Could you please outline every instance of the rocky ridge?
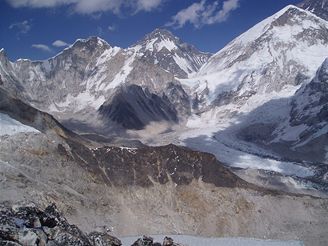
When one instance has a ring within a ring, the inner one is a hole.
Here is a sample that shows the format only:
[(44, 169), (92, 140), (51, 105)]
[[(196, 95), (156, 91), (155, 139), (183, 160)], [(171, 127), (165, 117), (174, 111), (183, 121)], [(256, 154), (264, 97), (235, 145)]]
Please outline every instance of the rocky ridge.
[[(18, 206), (16, 205), (11, 207), (2, 203), (0, 206), (0, 245), (13, 246), (25, 245), (32, 246), (52, 246), (56, 245), (77, 246), (121, 246), (122, 244), (120, 240), (109, 233), (111, 232), (100, 232), (96, 231), (88, 233), (88, 234), (81, 231), (77, 226), (69, 224), (67, 220), (58, 210), (55, 204), (49, 205), (43, 210), (40, 209), (33, 204), (25, 206)], [(134, 246), (179, 246), (179, 244), (174, 243), (173, 238), (165, 237), (162, 244), (154, 242), (151, 237), (144, 236), (131, 245)]]
[(98, 245), (117, 246), (122, 246), (120, 240), (106, 233), (92, 232), (88, 234), (83, 233), (79, 228), (74, 225), (69, 224), (65, 217), (60, 214), (55, 204), (53, 204), (45, 208), (45, 210), (41, 210), (34, 205), (26, 206), (17, 206), (9, 207), (1, 203), (0, 212), (0, 241), (1, 245), (9, 245), (13, 246), (18, 245), (40, 246), (53, 245), (69, 245), (94, 246)]

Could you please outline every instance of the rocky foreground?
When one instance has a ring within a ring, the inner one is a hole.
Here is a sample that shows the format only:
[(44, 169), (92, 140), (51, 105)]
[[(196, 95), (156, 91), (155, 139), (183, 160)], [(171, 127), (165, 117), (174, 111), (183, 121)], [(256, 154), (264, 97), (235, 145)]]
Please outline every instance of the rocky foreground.
[[(54, 246), (58, 245), (77, 246), (121, 246), (122, 244), (120, 240), (106, 232), (92, 232), (87, 234), (81, 231), (77, 226), (69, 224), (66, 218), (61, 215), (55, 204), (48, 206), (45, 210), (41, 210), (34, 205), (24, 206), (15, 206), (11, 207), (2, 203), (0, 206), (0, 245), (13, 246), (25, 245), (32, 246)], [(175, 244), (172, 238), (164, 237), (163, 244), (154, 242), (154, 241), (151, 237), (143, 236), (143, 238), (139, 238), (132, 246), (161, 246), (177, 246), (180, 244)]]

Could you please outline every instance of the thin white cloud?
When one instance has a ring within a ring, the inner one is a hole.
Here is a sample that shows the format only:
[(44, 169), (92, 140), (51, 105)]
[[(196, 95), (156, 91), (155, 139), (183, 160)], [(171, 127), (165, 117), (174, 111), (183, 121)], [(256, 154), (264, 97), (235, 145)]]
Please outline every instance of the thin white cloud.
[(93, 1), (87, 0), (82, 0), (77, 2), (77, 3), (73, 5), (75, 12), (83, 14), (90, 14), (102, 12), (112, 12), (116, 14), (120, 13), (120, 11), (123, 5), (124, 1), (122, 0), (91, 0)]
[(108, 30), (112, 32), (116, 30), (116, 26), (114, 25), (109, 25), (108, 28)]
[(10, 5), (16, 8), (22, 7), (39, 8), (48, 8), (55, 7), (63, 5), (66, 5), (74, 3), (79, 2), (79, 0), (6, 0)]
[(48, 46), (44, 44), (33, 44), (32, 47), (43, 51), (46, 52), (50, 52), (48, 53), (52, 52), (51, 48)]
[(162, 0), (137, 0), (136, 3), (137, 5), (137, 9), (140, 10), (144, 11), (148, 11), (148, 12), (153, 10), (159, 7), (164, 1)]
[(222, 8), (220, 8), (219, 1), (215, 1), (209, 4), (207, 0), (202, 0), (198, 3), (194, 3), (185, 9), (178, 12), (166, 26), (172, 26), (176, 28), (180, 28), (189, 23), (193, 25), (197, 28), (199, 28), (205, 25), (209, 25), (226, 21), (230, 15), (232, 11), (236, 10), (239, 6), (240, 0), (227, 0), (223, 2)]
[(70, 6), (76, 12), (82, 14), (91, 14), (105, 12), (109, 11), (116, 14), (120, 14), (122, 9), (128, 9), (131, 13), (135, 13), (141, 11), (151, 11), (159, 7), (163, 2), (168, 0), (6, 0), (12, 7), (19, 8), (23, 7), (34, 8), (50, 8), (62, 6)]
[(69, 46), (69, 44), (61, 40), (57, 40), (53, 42), (52, 45), (56, 47), (65, 47)]
[(12, 23), (8, 28), (14, 30), (18, 30), (16, 31), (20, 34), (24, 34), (28, 33), (31, 29), (31, 25), (29, 21), (27, 20), (25, 20), (21, 22)]

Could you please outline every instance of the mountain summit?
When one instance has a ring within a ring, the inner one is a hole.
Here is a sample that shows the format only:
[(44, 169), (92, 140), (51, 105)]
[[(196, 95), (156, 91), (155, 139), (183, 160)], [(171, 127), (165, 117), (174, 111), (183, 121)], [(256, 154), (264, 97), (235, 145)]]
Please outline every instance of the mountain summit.
[(295, 88), (304, 81), (309, 81), (315, 74), (317, 67), (325, 60), (328, 49), (328, 39), (327, 35), (328, 29), (328, 23), (308, 12), (293, 5), (289, 5), (277, 13), (261, 22), (235, 39), (224, 48), (210, 58), (209, 62), (202, 67), (198, 75), (199, 77), (200, 85), (206, 83), (209, 90), (209, 100), (216, 105), (227, 104), (231, 102), (243, 102), (253, 96), (262, 94), (271, 95), (263, 97), (269, 99), (273, 93), (282, 91), (287, 88)]
[(157, 65), (161, 67), (165, 70), (171, 72), (175, 77), (180, 78), (187, 78), (190, 74), (198, 71), (202, 65), (206, 63), (211, 55), (210, 53), (201, 52), (191, 45), (183, 42), (177, 37), (173, 35), (169, 30), (157, 28), (152, 32), (146, 35), (143, 39), (133, 46), (138, 52), (142, 58), (144, 60), (151, 64)]

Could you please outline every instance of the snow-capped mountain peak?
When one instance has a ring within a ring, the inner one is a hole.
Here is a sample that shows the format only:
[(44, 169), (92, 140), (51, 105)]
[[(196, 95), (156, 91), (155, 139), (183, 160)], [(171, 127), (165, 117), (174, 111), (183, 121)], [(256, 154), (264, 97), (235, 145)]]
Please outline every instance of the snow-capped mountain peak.
[(77, 39), (72, 46), (74, 46), (84, 44), (92, 46), (110, 46), (105, 40), (99, 37), (95, 36), (91, 36), (91, 37), (84, 39)]
[(144, 39), (141, 42), (137, 43), (143, 47), (143, 49), (153, 52), (158, 52), (165, 48), (170, 52), (176, 49), (178, 49), (179, 43), (181, 43), (181, 41), (170, 32), (168, 30), (162, 29), (155, 29), (154, 31), (149, 34), (146, 35)]
[[(217, 53), (210, 58), (209, 62), (203, 66), (197, 76), (190, 83), (197, 80), (200, 88), (205, 84), (209, 90), (209, 102), (219, 106), (224, 100), (224, 104), (234, 101), (244, 101), (256, 94), (268, 94), (281, 91), (290, 86), (294, 88), (291, 93), (297, 89), (301, 83), (308, 81), (314, 76), (318, 67), (325, 59), (328, 52), (328, 22), (309, 12), (292, 5), (289, 5), (270, 17), (264, 20), (238, 37)], [(271, 96), (265, 96), (268, 100)]]
[(140, 41), (130, 48), (138, 52), (138, 57), (147, 62), (154, 65), (158, 66), (171, 73), (178, 78), (187, 78), (191, 74), (197, 72), (202, 65), (207, 62), (211, 54), (199, 51), (194, 47), (190, 45), (183, 42), (169, 31), (164, 29), (159, 29), (159, 28), (148, 34)]
[[(311, 13), (293, 5), (288, 5), (273, 15), (265, 19), (251, 28), (247, 31), (232, 41), (225, 47), (221, 50), (212, 56), (210, 60), (214, 60), (216, 56), (220, 54), (223, 51), (229, 49), (232, 44), (239, 43), (245, 45), (255, 41), (272, 29), (276, 27), (283, 26), (291, 26), (292, 31), (294, 25), (300, 26), (304, 29), (309, 27), (310, 23), (305, 20), (310, 17), (315, 23), (323, 21), (318, 18), (318, 17)], [(287, 35), (289, 30), (283, 30), (285, 35)], [(286, 36), (282, 36), (279, 38), (283, 38)]]
[(92, 36), (86, 39), (78, 39), (71, 45), (64, 50), (65, 51), (76, 50), (81, 51), (96, 52), (100, 50), (110, 49), (111, 47), (106, 41), (100, 38), (95, 36)]
[[(266, 32), (275, 27), (294, 24), (298, 21), (301, 22), (303, 21), (299, 18), (296, 17), (301, 14), (303, 11), (305, 14), (305, 11), (293, 5), (288, 5), (273, 15), (267, 18), (253, 27), (249, 30), (236, 39), (235, 41), (239, 41), (244, 43), (251, 42), (265, 34)], [(307, 11), (306, 15), (310, 14)]]

